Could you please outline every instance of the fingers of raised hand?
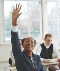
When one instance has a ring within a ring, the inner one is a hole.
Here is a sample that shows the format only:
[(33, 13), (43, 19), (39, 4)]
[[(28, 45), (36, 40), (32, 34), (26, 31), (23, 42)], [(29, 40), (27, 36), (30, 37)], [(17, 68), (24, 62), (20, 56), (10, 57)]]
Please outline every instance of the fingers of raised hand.
[(19, 4), (21, 3), (17, 4), (16, 5), (16, 10), (18, 10), (18, 13), (21, 9), (22, 5)]
[(17, 20), (18, 18), (22, 13), (20, 13), (20, 12), (22, 5), (19, 4), (21, 3), (17, 4), (16, 3), (16, 8), (13, 10), (12, 15), (12, 19)]

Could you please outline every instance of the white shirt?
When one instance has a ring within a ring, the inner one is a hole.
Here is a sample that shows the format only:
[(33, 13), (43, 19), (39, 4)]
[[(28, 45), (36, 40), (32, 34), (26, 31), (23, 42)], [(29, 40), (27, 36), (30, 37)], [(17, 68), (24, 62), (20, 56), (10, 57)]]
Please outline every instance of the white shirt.
[(18, 30), (18, 24), (17, 26), (13, 26), (12, 24), (12, 30), (13, 32), (17, 32)]
[[(60, 57), (60, 53), (56, 46), (53, 44), (53, 53), (57, 56), (58, 60)], [(36, 50), (35, 54), (40, 55), (41, 51), (42, 50), (41, 45), (39, 45)], [(47, 46), (44, 42), (45, 47), (48, 48), (50, 47), (48, 46)]]

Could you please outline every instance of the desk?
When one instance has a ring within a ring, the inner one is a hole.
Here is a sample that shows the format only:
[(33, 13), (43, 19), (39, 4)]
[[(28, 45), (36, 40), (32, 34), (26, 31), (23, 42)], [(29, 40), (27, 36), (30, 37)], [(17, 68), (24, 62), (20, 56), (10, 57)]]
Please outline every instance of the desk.
[(43, 67), (44, 65), (44, 70), (46, 71), (50, 71), (48, 69), (50, 65), (54, 65), (52, 66), (57, 65), (59, 65), (59, 62), (52, 62), (48, 63), (42, 63)]
[(58, 65), (60, 63), (58, 62), (52, 62), (48, 63), (43, 63), (41, 64), (45, 66), (54, 65)]
[(9, 69), (10, 71), (14, 70), (17, 71), (15, 65), (14, 67), (6, 66), (5, 65), (4, 70), (6, 71), (6, 69)]
[(49, 59), (50, 63), (41, 63), (45, 66), (54, 65), (59, 65), (59, 62), (57, 62), (57, 59)]

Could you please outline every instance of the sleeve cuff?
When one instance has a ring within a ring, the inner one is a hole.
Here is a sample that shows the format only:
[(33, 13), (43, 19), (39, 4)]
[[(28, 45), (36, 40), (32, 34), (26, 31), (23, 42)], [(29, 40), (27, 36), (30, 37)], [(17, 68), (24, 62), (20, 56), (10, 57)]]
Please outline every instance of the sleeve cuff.
[(17, 32), (18, 30), (18, 24), (17, 26), (13, 26), (12, 24), (12, 30), (13, 32)]

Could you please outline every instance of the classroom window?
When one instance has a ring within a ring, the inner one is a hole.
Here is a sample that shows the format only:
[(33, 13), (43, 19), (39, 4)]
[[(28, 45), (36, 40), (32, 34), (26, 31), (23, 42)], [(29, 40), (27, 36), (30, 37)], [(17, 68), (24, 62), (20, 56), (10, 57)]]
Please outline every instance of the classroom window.
[(41, 31), (42, 33), (41, 28), (41, 24), (40, 26), (41, 22), (40, 18), (41, 20), (41, 14), (40, 16), (41, 12), (41, 7), (40, 9), (41, 6), (39, 1), (13, 1), (15, 0), (9, 1), (5, 0), (4, 3), (4, 33), (5, 31), (4, 36), (5, 34), (4, 40), (7, 41), (11, 39), (11, 30), (12, 18), (12, 14), (13, 8), (14, 8), (16, 3), (21, 3), (22, 7), (21, 11), (22, 13), (23, 14), (19, 17), (18, 21), (19, 29), (18, 33), (19, 31), (19, 38), (22, 38), (30, 36), (37, 39), (40, 38), (41, 38)]
[(53, 36), (53, 38), (60, 38), (60, 2), (56, 1), (52, 2), (47, 2), (47, 11), (48, 23), (48, 33), (51, 33)]

